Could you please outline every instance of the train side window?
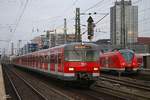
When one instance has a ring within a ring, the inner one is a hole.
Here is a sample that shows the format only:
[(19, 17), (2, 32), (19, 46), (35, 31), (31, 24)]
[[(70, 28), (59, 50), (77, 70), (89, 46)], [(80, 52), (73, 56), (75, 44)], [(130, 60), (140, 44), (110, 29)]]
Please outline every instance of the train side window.
[(34, 62), (34, 55), (32, 55), (32, 62)]
[(108, 62), (111, 66), (113, 63), (113, 58), (109, 58), (108, 61)]
[(43, 54), (42, 59), (42, 63), (45, 63), (45, 56)]
[(38, 54), (37, 58), (37, 62), (40, 62), (40, 58)]
[(32, 56), (29, 56), (29, 62), (33, 61), (32, 60)]
[(43, 55), (42, 58), (42, 62), (45, 63), (45, 55)]
[(58, 55), (58, 62), (60, 65), (62, 58), (62, 54), (60, 52)]
[(45, 55), (44, 58), (44, 63), (47, 63), (47, 55)]
[(54, 63), (54, 54), (51, 54), (50, 57), (50, 63)]
[(31, 62), (33, 62), (33, 55), (31, 55), (31, 56), (30, 59), (31, 57)]
[(33, 62), (35, 62), (35, 55), (33, 55)]
[(31, 60), (31, 59), (30, 55), (28, 58), (29, 64)]
[(49, 60), (48, 55), (45, 55), (45, 61), (44, 59), (45, 63), (48, 63), (48, 58)]
[(39, 56), (36, 56), (36, 62), (39, 62)]
[(54, 63), (56, 64), (58, 61), (58, 54), (55, 54), (54, 57)]
[(42, 61), (42, 56), (40, 54), (39, 59), (40, 64)]

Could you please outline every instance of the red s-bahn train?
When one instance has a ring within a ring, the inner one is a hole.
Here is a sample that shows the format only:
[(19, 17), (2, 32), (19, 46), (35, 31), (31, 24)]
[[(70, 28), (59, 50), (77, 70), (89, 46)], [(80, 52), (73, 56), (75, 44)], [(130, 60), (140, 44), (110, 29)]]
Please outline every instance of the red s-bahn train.
[(88, 43), (70, 43), (72, 44), (67, 44), (60, 46), (53, 47), (48, 49), (38, 51), (27, 54), (13, 58), (13, 61), (12, 61), (14, 65), (25, 68), (31, 70), (35, 71), (40, 72), (56, 79), (72, 82), (86, 82), (90, 84), (94, 82), (99, 76), (100, 75), (99, 70), (100, 70), (99, 59), (99, 54), (98, 47), (96, 44)]
[(123, 49), (121, 50), (116, 50), (109, 52), (105, 53), (101, 53), (100, 55), (100, 59), (101, 69), (103, 71), (115, 71), (120, 73), (125, 72), (136, 72), (138, 70), (139, 66), (138, 61), (137, 63), (137, 59), (135, 55), (134, 51), (127, 49)]

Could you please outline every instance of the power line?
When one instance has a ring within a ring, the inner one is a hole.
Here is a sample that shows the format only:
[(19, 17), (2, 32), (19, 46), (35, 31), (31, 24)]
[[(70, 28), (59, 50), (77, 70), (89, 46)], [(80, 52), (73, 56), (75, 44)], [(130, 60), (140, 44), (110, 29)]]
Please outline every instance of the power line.
[(92, 6), (85, 10), (86, 13), (87, 11), (94, 8), (103, 2), (105, 0), (102, 0), (98, 2)]
[[(23, 7), (22, 11), (19, 16), (18, 19), (17, 21), (16, 19), (15, 26), (15, 27), (13, 31), (11, 32), (13, 32), (11, 38), (10, 36), (9, 42), (11, 42), (13, 37), (14, 36), (18, 26), (24, 13), (29, 1), (30, 0), (26, 0), (26, 1)], [(9, 45), (6, 47), (9, 48)]]
[(16, 28), (15, 26), (14, 32), (14, 34), (19, 24), (24, 13), (28, 3), (28, 0), (26, 0), (25, 4), (21, 13), (16, 23)]
[[(79, 0), (74, 0), (73, 3), (62, 12), (61, 13), (60, 15), (52, 17), (53, 18), (42, 19), (45, 20), (49, 20), (47, 19), (52, 20), (54, 20), (51, 22), (54, 22), (55, 20), (55, 22), (59, 20), (57, 19), (63, 18), (64, 20), (64, 16), (61, 15), (65, 13), (66, 13), (71, 10), (72, 7), (75, 6), (78, 1)], [(59, 25), (55, 28), (57, 28), (63, 26), (63, 24)], [(69, 19), (70, 20), (71, 20), (75, 17), (73, 17)], [(38, 20), (41, 21), (43, 20)], [(66, 20), (68, 21), (68, 19)], [(66, 14), (66, 16), (67, 16), (67, 15)]]
[[(106, 3), (102, 3), (104, 4), (98, 7), (98, 11), (106, 9), (108, 9), (110, 8), (110, 5), (114, 4), (115, 0), (114, 0), (111, 2), (109, 1), (111, 0), (107, 1)], [(105, 1), (106, 1), (107, 0), (105, 0)], [(108, 7), (108, 5), (109, 5), (109, 6)], [(106, 7), (107, 7), (108, 8), (106, 8)]]
[[(99, 23), (101, 21), (110, 14), (108, 13), (105, 15), (96, 22), (95, 25)], [(87, 31), (87, 30), (83, 32), (82, 35), (86, 33)]]
[(95, 24), (97, 24), (101, 21), (107, 16), (110, 14), (108, 12), (107, 14), (97, 21)]
[(15, 26), (15, 27), (13, 31), (13, 34), (10, 40), (11, 41), (14, 35), (14, 33), (15, 33), (18, 26), (24, 13), (29, 1), (27, 0), (26, 1), (23, 7), (22, 11), (19, 16), (18, 19), (17, 21), (16, 19)]

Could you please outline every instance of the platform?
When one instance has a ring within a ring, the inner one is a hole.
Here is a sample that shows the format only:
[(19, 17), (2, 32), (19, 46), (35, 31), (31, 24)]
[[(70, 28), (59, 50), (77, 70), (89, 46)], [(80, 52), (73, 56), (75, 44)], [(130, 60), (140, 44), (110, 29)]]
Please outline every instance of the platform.
[(0, 100), (6, 100), (6, 96), (4, 82), (2, 69), (1, 63), (0, 65)]

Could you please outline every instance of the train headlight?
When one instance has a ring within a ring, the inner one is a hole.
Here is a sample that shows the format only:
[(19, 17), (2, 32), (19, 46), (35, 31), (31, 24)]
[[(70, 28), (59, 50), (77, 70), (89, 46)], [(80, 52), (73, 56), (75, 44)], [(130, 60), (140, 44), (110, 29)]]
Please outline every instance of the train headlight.
[(93, 68), (94, 71), (98, 71), (99, 69), (96, 67)]
[(120, 64), (123, 66), (126, 64), (123, 62)]
[(74, 71), (74, 68), (73, 67), (69, 67), (69, 71)]
[(133, 62), (133, 66), (136, 66), (136, 64), (137, 63)]

